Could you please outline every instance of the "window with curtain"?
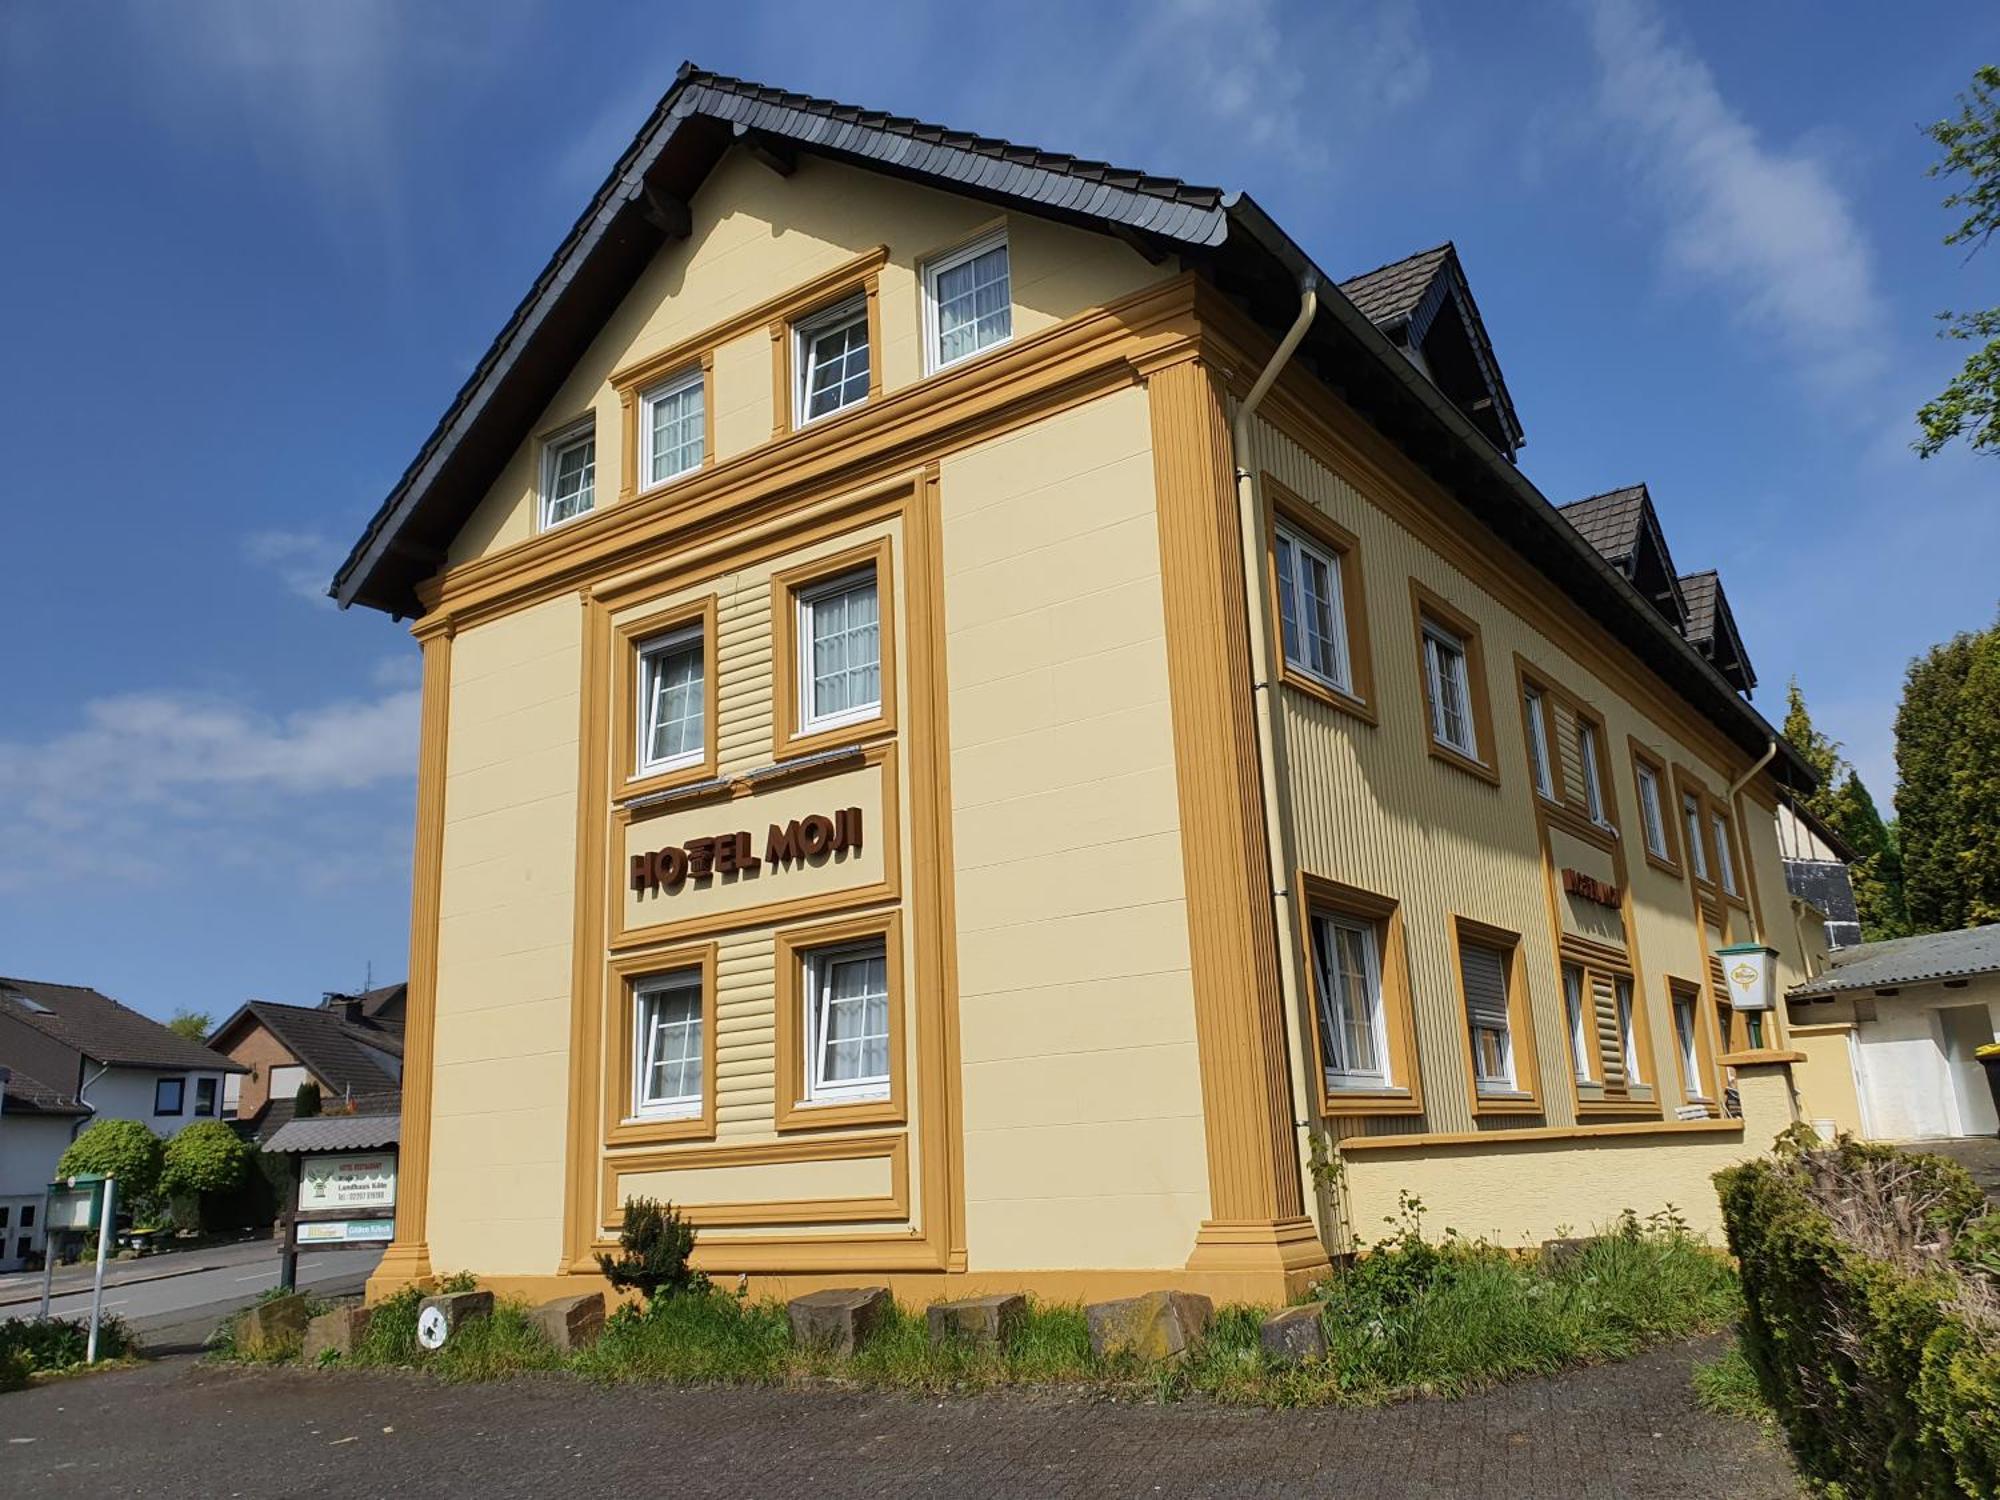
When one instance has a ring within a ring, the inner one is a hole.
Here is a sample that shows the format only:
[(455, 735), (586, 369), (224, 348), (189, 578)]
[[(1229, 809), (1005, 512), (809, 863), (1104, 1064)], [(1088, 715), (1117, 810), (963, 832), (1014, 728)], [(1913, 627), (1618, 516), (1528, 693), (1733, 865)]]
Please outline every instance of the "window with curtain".
[(594, 505), (594, 434), (584, 430), (551, 442), (545, 450), (541, 524), (545, 530), (590, 511)]
[(1694, 794), (1683, 794), (1683, 810), (1690, 864), (1696, 877), (1705, 881), (1711, 879), (1701, 824), (1699, 799)]
[(1512, 1094), (1520, 1092), (1516, 1069), (1509, 1005), (1508, 953), (1499, 947), (1469, 938), (1460, 938), (1460, 960), (1477, 1091), (1482, 1094)]
[(644, 394), (640, 427), (642, 445), (641, 470), (648, 485), (657, 484), (699, 467), (705, 459), (705, 406), (704, 373), (699, 367)]
[(1309, 541), (1285, 525), (1275, 528), (1282, 642), (1286, 663), (1344, 693), (1353, 691), (1345, 619), (1340, 556)]
[(634, 1111), (636, 1115), (682, 1115), (700, 1113), (704, 1082), (703, 999), (699, 972), (686, 970), (643, 981), (635, 990), (635, 1058)]
[(1726, 818), (1720, 813), (1713, 813), (1711, 817), (1711, 827), (1713, 832), (1721, 887), (1731, 895), (1740, 895), (1734, 866), (1729, 824)]
[(1311, 922), (1327, 1089), (1381, 1089), (1391, 1085), (1382, 991), (1378, 929), (1377, 924), (1348, 916), (1315, 912)]
[(1679, 1049), (1685, 1096), (1689, 1101), (1703, 1101), (1707, 1098), (1702, 1084), (1697, 1027), (1698, 1023), (1698, 996), (1677, 990), (1671, 996), (1677, 1044)]
[(1615, 979), (1615, 1007), (1621, 1042), (1621, 1051), (1627, 1088), (1641, 1086), (1645, 1081), (1642, 1074), (1634, 1008), (1634, 992), (1630, 978), (1620, 976)]
[(1664, 860), (1670, 856), (1664, 831), (1664, 819), (1658, 777), (1652, 767), (1642, 762), (1635, 762), (1635, 774), (1643, 834), (1647, 851), (1657, 858)]
[(1548, 737), (1546, 705), (1542, 690), (1531, 685), (1524, 690), (1524, 702), (1532, 770), (1536, 793), (1547, 800), (1556, 800)]
[(1579, 1083), (1595, 1083), (1598, 1063), (1595, 1032), (1593, 1003), (1589, 995), (1584, 970), (1578, 965), (1564, 964), (1561, 969), (1575, 1076)]
[(881, 656), (879, 603), (875, 573), (872, 567), (802, 592), (799, 598), (799, 639), (802, 645), (801, 670), (802, 728), (810, 729), (867, 718), (881, 711)]
[(700, 625), (679, 630), (641, 645), (639, 770), (643, 775), (700, 760), (705, 750), (705, 685), (704, 644)]
[(800, 325), (795, 332), (794, 368), (798, 371), (797, 420), (803, 424), (860, 403), (868, 397), (871, 353), (868, 340), (867, 302), (863, 296)]
[(1427, 619), (1423, 625), (1424, 663), (1433, 737), (1439, 744), (1469, 758), (1477, 759), (1478, 747), (1472, 717), (1465, 642), (1458, 635)]
[(878, 937), (866, 942), (813, 951), (805, 955), (808, 1064), (808, 1098), (816, 1100), (878, 1097), (887, 1093), (890, 1084), (889, 1007), (885, 942)]
[(928, 353), (931, 370), (937, 370), (1007, 341), (1011, 336), (1011, 286), (1008, 248), (1004, 235), (995, 235), (927, 265), (925, 279), (932, 326), (932, 342)]

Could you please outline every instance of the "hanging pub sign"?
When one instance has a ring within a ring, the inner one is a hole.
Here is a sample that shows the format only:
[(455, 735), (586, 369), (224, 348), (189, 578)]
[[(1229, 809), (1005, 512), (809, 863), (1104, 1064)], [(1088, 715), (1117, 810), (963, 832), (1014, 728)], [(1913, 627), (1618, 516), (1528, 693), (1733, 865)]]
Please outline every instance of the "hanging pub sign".
[(1561, 872), (1564, 891), (1587, 901), (1614, 910), (1620, 909), (1622, 893), (1617, 885), (1603, 881), (1575, 869), (1565, 868)]
[(630, 885), (634, 892), (662, 891), (673, 894), (688, 882), (748, 873), (769, 865), (780, 868), (849, 851), (859, 852), (863, 846), (863, 813), (860, 807), (848, 807), (828, 816), (821, 813), (770, 825), (760, 853), (748, 830), (694, 838), (683, 843), (631, 856)]

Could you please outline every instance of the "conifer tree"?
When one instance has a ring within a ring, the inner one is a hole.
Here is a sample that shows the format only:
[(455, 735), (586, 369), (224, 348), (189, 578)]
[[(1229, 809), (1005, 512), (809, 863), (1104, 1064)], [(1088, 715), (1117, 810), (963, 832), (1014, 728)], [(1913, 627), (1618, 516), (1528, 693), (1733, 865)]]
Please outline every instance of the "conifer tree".
[(1811, 794), (1798, 798), (1803, 807), (1836, 832), (1855, 854), (1849, 866), (1864, 941), (1876, 941), (1905, 934), (1909, 929), (1904, 907), (1902, 869), (1898, 847), (1856, 769), (1841, 754), (1841, 745), (1814, 726), (1796, 679), (1788, 687), (1784, 735), (1819, 776), (1819, 785)]
[(1982, 632), (1960, 634), (1911, 662), (1896, 723), (1899, 781), (1896, 803), (1909, 920), (1914, 931), (1943, 931), (2000, 920), (2000, 622)]

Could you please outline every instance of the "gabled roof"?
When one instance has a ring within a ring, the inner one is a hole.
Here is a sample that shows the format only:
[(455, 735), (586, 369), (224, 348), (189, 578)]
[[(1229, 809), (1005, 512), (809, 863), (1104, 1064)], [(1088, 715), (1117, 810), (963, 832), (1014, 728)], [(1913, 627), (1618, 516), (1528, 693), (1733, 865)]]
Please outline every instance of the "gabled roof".
[(1686, 638), (1702, 651), (1731, 684), (1746, 692), (1753, 690), (1757, 680), (1716, 570), (1681, 575), (1679, 585), (1687, 610)]
[(316, 1078), (331, 1097), (378, 1093), (399, 1088), (397, 1077), (370, 1055), (369, 1048), (399, 1056), (403, 1047), (400, 1033), (372, 1025), (349, 1023), (338, 1008), (293, 1006), (264, 1001), (250, 1001), (215, 1031), (210, 1039), (218, 1046), (231, 1045), (253, 1022), (261, 1025)]
[[(1252, 199), (760, 86), (684, 66), (353, 547), (329, 590), (343, 606), (359, 603), (400, 615), (422, 612), (416, 588), (443, 565), (447, 547), (628, 291), (663, 245), (688, 233), (688, 202), (726, 151), (740, 146), (774, 162), (811, 154), (1127, 239), (1154, 255), (1177, 256), (1275, 337), (1295, 321), (1302, 286), (1326, 287), (1332, 280)], [(1300, 367), (1335, 389), (1466, 509), (1468, 517), (1546, 576), (1741, 748), (1758, 755), (1777, 733), (1561, 518), (1501, 447), (1344, 296), (1326, 296), (1295, 357)], [(1774, 774), (1810, 787), (1815, 773), (1787, 746)]]
[(245, 1068), (94, 990), (79, 986), (0, 977), (0, 1011), (97, 1063), (151, 1068), (243, 1072)]
[(1510, 456), (1524, 444), (1523, 430), (1454, 244), (1449, 241), (1339, 283), (1339, 290), (1396, 345), (1422, 356), (1425, 370), (1497, 445)]
[(1788, 998), (1797, 999), (2000, 972), (2000, 924), (1947, 932), (1926, 934), (1854, 946), (1829, 953), (1826, 971), (1788, 991)]
[(65, 1117), (88, 1116), (93, 1110), (75, 1099), (29, 1076), (16, 1067), (0, 1066), (0, 1107), (7, 1114)]
[(1642, 483), (1611, 490), (1560, 506), (1560, 512), (1606, 561), (1626, 575), (1668, 623), (1685, 632), (1687, 604), (1680, 590), (1676, 568), (1647, 485)]

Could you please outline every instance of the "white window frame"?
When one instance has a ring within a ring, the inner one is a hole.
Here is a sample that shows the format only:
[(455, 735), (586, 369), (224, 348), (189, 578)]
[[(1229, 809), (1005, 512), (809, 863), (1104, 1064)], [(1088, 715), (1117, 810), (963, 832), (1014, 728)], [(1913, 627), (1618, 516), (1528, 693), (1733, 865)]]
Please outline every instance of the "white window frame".
[(1703, 881), (1711, 880), (1705, 844), (1705, 835), (1702, 828), (1700, 799), (1693, 793), (1683, 792), (1682, 797), (1682, 812), (1689, 844), (1689, 864), (1696, 877)]
[[(924, 362), (926, 374), (934, 374), (1006, 345), (1013, 338), (1011, 249), (1004, 226), (969, 243), (926, 262), (923, 269)], [(942, 327), (939, 318), (937, 283), (943, 273), (998, 248), (1007, 255), (1008, 291), (1008, 332), (1001, 338), (948, 360), (941, 358)]]
[[(642, 392), (639, 399), (638, 457), (639, 489), (645, 491), (664, 485), (700, 469), (707, 460), (705, 423), (707, 412), (706, 370), (699, 364)], [(653, 476), (654, 436), (653, 408), (661, 400), (686, 393), (692, 389), (700, 389), (704, 424), (702, 452), (693, 463), (658, 477)]]
[[(893, 1053), (895, 1038), (894, 1008), (896, 1000), (892, 985), (886, 936), (876, 936), (810, 949), (802, 955), (805, 1053), (804, 1062), (804, 1104), (823, 1104), (878, 1100), (890, 1097), (897, 1060)], [(843, 960), (877, 958), (883, 960), (886, 1069), (881, 1075), (833, 1082), (825, 1079), (826, 1065), (822, 990), (831, 965)]]
[(854, 324), (862, 326), (871, 382), (879, 351), (874, 348), (869, 325), (867, 296), (864, 291), (793, 325), (793, 425), (802, 427), (831, 417), (865, 403), (869, 397), (866, 385), (859, 397), (816, 415), (808, 413), (814, 342), (821, 336)]
[(1527, 719), (1532, 773), (1537, 794), (1547, 801), (1556, 802), (1556, 795), (1547, 726), (1546, 695), (1540, 687), (1530, 683), (1524, 690), (1524, 707)]
[[(635, 722), (638, 736), (635, 761), (637, 776), (650, 776), (702, 762), (706, 756), (708, 699), (707, 665), (702, 625), (698, 621), (640, 642)], [(654, 708), (653, 673), (656, 660), (681, 650), (692, 642), (702, 669), (697, 745), (691, 750), (658, 759), (650, 758), (654, 726), (652, 718)]]
[(1610, 828), (1610, 823), (1606, 813), (1599, 758), (1600, 748), (1599, 736), (1595, 723), (1578, 715), (1576, 720), (1579, 756), (1583, 767), (1585, 810), (1591, 822), (1602, 828)]
[[(547, 531), (578, 521), (595, 510), (595, 419), (593, 415), (550, 437), (543, 444), (537, 517), (540, 530)], [(559, 463), (562, 455), (586, 443), (591, 446), (589, 501), (571, 515), (558, 519), (551, 518), (551, 511), (556, 501), (555, 484)]]
[[(1700, 1000), (1697, 994), (1674, 991), (1671, 995), (1676, 1041), (1681, 1057), (1685, 1098), (1690, 1102), (1712, 1103), (1702, 1088), (1698, 1033)], [(1682, 1018), (1685, 1013), (1686, 1029), (1682, 1028)]]
[[(701, 1115), (707, 1083), (706, 1028), (708, 1024), (701, 969), (678, 969), (647, 977), (633, 986), (633, 1027), (631, 1101), (632, 1119), (684, 1119)], [(648, 1014), (651, 1004), (663, 995), (691, 990), (694, 998), (693, 1021), (686, 1029), (692, 1030), (700, 1079), (694, 1093), (664, 1098), (647, 1097), (653, 1072), (652, 1033)]]
[(1664, 831), (1664, 810), (1660, 795), (1659, 775), (1650, 764), (1635, 760), (1635, 783), (1640, 810), (1643, 835), (1648, 853), (1665, 862), (1671, 857)]
[[(1345, 611), (1344, 555), (1313, 540), (1283, 521), (1274, 524), (1276, 563), (1279, 572), (1281, 649), (1286, 663), (1304, 675), (1347, 696), (1353, 696), (1353, 674)], [(1322, 671), (1307, 658), (1304, 575), (1304, 559), (1317, 561), (1326, 570), (1328, 626), (1324, 636), (1333, 660), (1333, 672)], [(1288, 619), (1282, 605), (1287, 591), (1294, 604)]]
[[(1598, 1057), (1594, 1007), (1595, 999), (1591, 992), (1590, 975), (1580, 964), (1563, 963), (1560, 967), (1571, 1046), (1574, 1076), (1579, 1084), (1597, 1084)], [(1572, 989), (1572, 975), (1576, 983)]]
[(237, 1073), (224, 1074), (222, 1089), (221, 1110), (221, 1119), (233, 1119), (238, 1117), (244, 1075)]
[(1720, 812), (1710, 810), (1710, 826), (1715, 838), (1719, 880), (1720, 885), (1724, 892), (1732, 896), (1741, 896), (1732, 853), (1729, 820)]
[[(1318, 984), (1322, 1048), (1329, 1048), (1324, 1071), (1328, 1092), (1361, 1090), (1376, 1091), (1396, 1088), (1389, 1045), (1380, 949), (1380, 927), (1376, 922), (1334, 911), (1315, 910), (1310, 917), (1314, 928), (1313, 958)], [(1322, 940), (1321, 928), (1355, 933), (1363, 939), (1363, 980), (1368, 993), (1358, 998), (1368, 1010), (1362, 1021), (1370, 1033), (1379, 1067), (1372, 1071), (1335, 1067), (1331, 1052), (1331, 1038), (1338, 1036), (1347, 998), (1335, 972), (1323, 958), (1338, 966), (1338, 943), (1330, 934)]]
[(1635, 985), (1631, 978), (1623, 975), (1613, 975), (1614, 1005), (1621, 1032), (1622, 1054), (1627, 1089), (1647, 1086), (1640, 1063), (1637, 1029), (1638, 1021)]
[[(882, 633), (885, 628), (880, 570), (872, 562), (799, 588), (795, 594), (795, 618), (799, 733), (809, 733), (863, 722), (880, 717), (883, 705), (883, 666)], [(877, 692), (872, 702), (820, 716), (814, 713), (814, 690), (812, 612), (817, 603), (831, 595), (847, 592), (865, 579), (874, 588), (877, 602)]]
[[(1454, 631), (1426, 617), (1423, 621), (1424, 663), (1429, 699), (1432, 738), (1438, 745), (1471, 760), (1479, 760), (1478, 732), (1472, 690), (1469, 642)], [(1442, 689), (1446, 678), (1445, 660), (1448, 655), (1456, 659), (1459, 711), (1464, 737), (1462, 743), (1448, 737)]]

